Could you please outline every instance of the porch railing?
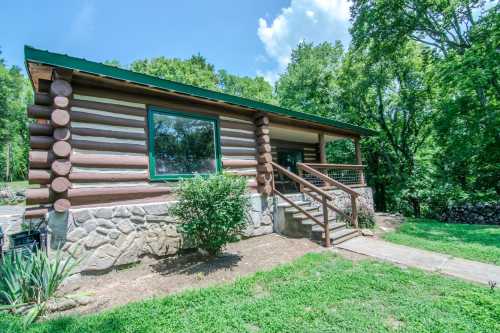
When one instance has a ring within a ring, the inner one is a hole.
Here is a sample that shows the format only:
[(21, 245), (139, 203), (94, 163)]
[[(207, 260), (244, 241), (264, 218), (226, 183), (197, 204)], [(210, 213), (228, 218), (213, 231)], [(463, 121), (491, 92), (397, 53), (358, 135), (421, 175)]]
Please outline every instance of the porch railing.
[[(304, 178), (307, 179), (313, 178), (322, 182), (322, 187), (317, 186), (323, 190), (338, 189), (346, 193), (350, 197), (351, 214), (349, 215), (345, 212), (338, 209), (339, 208), (333, 209), (338, 213), (344, 216), (344, 218), (350, 221), (351, 225), (358, 229), (358, 221), (357, 198), (360, 194), (347, 185), (337, 180), (331, 178), (326, 174), (322, 173), (311, 166), (311, 164), (298, 163), (297, 166), (299, 171), (299, 175)], [(321, 164), (312, 164), (313, 165), (323, 165)], [(307, 191), (307, 187), (305, 190)]]
[[(302, 165), (306, 165), (339, 182), (345, 185), (352, 186), (365, 186), (364, 167), (363, 165), (337, 164), (308, 163), (307, 163), (301, 163)], [(325, 186), (325, 181), (315, 175), (310, 173), (304, 175), (304, 178), (317, 186), (321, 187)]]
[[(347, 186), (335, 180), (303, 163), (297, 163), (299, 172), (311, 174), (320, 179), (325, 183), (336, 187), (349, 194), (351, 199), (351, 214), (349, 215), (333, 204), (335, 198), (328, 192), (300, 176), (294, 173), (274, 162), (270, 162), (273, 167), (272, 187), (273, 192), (310, 219), (315, 223), (323, 228), (325, 239), (325, 246), (329, 248), (331, 244), (330, 240), (329, 213), (329, 208), (350, 221), (352, 226), (358, 229), (357, 205), (356, 200), (359, 194)], [(274, 172), (287, 177), (292, 181), (298, 184), (299, 191), (303, 193), (315, 201), (321, 204), (323, 212), (322, 217), (315, 217), (298, 205), (292, 200), (288, 198), (276, 188)]]

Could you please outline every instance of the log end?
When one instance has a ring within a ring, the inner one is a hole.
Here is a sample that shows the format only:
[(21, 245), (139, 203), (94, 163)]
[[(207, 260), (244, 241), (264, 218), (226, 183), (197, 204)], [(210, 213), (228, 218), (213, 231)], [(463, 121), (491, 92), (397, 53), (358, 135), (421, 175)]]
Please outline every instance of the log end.
[(71, 208), (71, 202), (67, 199), (62, 198), (57, 200), (54, 203), (54, 209), (56, 212), (63, 213), (67, 211)]

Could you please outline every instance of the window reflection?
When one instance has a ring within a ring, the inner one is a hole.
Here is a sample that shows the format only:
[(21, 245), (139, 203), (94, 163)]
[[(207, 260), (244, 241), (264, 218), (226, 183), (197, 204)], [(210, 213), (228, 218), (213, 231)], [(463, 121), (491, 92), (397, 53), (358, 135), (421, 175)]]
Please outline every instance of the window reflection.
[(203, 174), (216, 172), (217, 168), (216, 163), (215, 137), (216, 133), (215, 120), (208, 120), (154, 112), (152, 113), (153, 121), (153, 130), (155, 169), (155, 175), (193, 174), (198, 173)]

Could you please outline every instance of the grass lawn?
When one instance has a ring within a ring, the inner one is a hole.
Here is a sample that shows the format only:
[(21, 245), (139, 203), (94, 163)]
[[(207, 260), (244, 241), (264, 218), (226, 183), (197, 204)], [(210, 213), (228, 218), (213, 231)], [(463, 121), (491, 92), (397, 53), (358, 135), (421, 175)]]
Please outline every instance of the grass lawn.
[(391, 242), (432, 251), (439, 252), (462, 258), (500, 265), (500, 227), (496, 226), (443, 223), (435, 220), (419, 219), (406, 219), (406, 222), (401, 225), (398, 230), (384, 235), (384, 239)]
[[(388, 332), (392, 331), (417, 332), (500, 332), (500, 291), (413, 269), (402, 269), (391, 264), (365, 260), (356, 262), (337, 257), (330, 253), (306, 255), (294, 263), (238, 280), (231, 284), (186, 292), (174, 296), (135, 303), (96, 315), (65, 317), (37, 324), (28, 332), (242, 332)], [(4, 315), (0, 320), (0, 327), (7, 332), (20, 332), (18, 321)]]

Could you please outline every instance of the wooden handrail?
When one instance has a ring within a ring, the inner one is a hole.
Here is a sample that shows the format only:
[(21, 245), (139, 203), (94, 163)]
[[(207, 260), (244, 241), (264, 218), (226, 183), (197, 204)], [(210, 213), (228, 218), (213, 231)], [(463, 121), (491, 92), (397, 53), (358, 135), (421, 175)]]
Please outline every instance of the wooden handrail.
[(353, 190), (349, 187), (335, 180), (320, 172), (306, 164), (302, 163), (297, 163), (298, 168), (300, 168), (305, 171), (321, 179), (326, 182), (331, 184), (346, 192), (355, 197), (359, 197), (359, 193)]
[(364, 165), (342, 164), (333, 164), (313, 163), (301, 163), (314, 168), (323, 169), (341, 169), (358, 170), (362, 170), (366, 167)]
[[(337, 213), (343, 216), (348, 219), (352, 218), (349, 216), (339, 208), (329, 203), (327, 203), (327, 207), (331, 209)], [(302, 192), (317, 201), (321, 201), (321, 199), (313, 193), (309, 192), (305, 191), (307, 192)]]
[(272, 167), (273, 165), (273, 170), (276, 169), (278, 173), (282, 173), (284, 174), (294, 181), (300, 184), (300, 189), (302, 193), (304, 187), (310, 188), (313, 191), (322, 196), (323, 210), (323, 223), (318, 219), (288, 198), (276, 189), (274, 181), (274, 175), (272, 180), (273, 188), (273, 193), (275, 193), (305, 215), (323, 228), (325, 237), (325, 246), (330, 247), (331, 245), (328, 212), (327, 205), (326, 207), (327, 200), (333, 200), (333, 197), (328, 193), (299, 176), (292, 172), (284, 168), (275, 162), (271, 162)]
[(330, 200), (334, 200), (333, 196), (328, 193), (315, 185), (284, 168), (278, 164), (274, 162), (271, 162), (271, 163), (275, 169), (276, 168), (279, 172), (283, 173), (294, 181), (302, 185), (311, 189), (319, 194), (323, 196), (325, 196)]

